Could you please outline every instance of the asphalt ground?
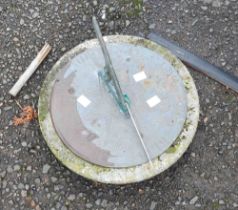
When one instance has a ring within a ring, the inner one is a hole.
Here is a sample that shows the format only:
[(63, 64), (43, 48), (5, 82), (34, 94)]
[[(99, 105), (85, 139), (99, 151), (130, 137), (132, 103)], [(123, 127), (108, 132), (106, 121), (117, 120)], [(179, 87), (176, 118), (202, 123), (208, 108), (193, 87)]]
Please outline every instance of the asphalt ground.
[[(150, 0), (144, 1), (143, 9), (138, 16), (135, 6), (130, 5), (129, 1), (114, 1), (104, 0), (100, 1), (50, 0), (0, 0), (0, 188), (0, 209), (6, 210), (21, 209), (58, 209), (62, 210), (73, 209), (139, 210), (196, 209), (208, 210), (212, 209), (223, 210), (238, 209), (238, 119), (237, 94), (205, 76), (190, 69), (198, 90), (201, 107), (200, 121), (197, 132), (192, 144), (182, 158), (168, 170), (150, 180), (135, 184), (121, 186), (107, 185), (91, 182), (71, 172), (55, 159), (44, 141), (37, 121), (18, 127), (13, 125), (12, 118), (21, 111), (12, 97), (8, 94), (9, 90), (47, 40), (53, 47), (53, 51), (29, 81), (16, 98), (22, 106), (31, 105), (37, 108), (37, 104), (40, 88), (44, 79), (56, 61), (67, 51), (85, 40), (95, 37), (90, 19), (94, 13), (99, 19), (103, 34), (107, 35), (119, 33), (145, 37), (150, 32), (154, 31), (199, 55), (210, 62), (225, 69), (238, 77), (238, 0)], [(106, 17), (102, 18), (105, 10)]]

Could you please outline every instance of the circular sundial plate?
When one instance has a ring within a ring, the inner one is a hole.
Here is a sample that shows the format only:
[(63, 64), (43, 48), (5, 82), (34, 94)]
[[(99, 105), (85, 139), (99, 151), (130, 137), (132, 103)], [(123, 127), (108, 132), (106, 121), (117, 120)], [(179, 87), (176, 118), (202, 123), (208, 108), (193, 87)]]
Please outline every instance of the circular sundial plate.
[[(98, 43), (94, 39), (93, 44), (77, 53), (58, 68), (54, 83), (52, 89), (50, 107), (51, 118), (56, 132), (59, 137), (68, 148), (79, 157), (94, 164), (106, 167), (130, 167), (146, 163), (148, 160), (136, 132), (130, 119), (126, 118), (119, 110), (112, 97), (107, 91), (102, 81), (99, 81), (98, 72), (104, 68), (104, 59)], [(119, 81), (123, 92), (129, 96), (131, 103), (131, 109), (144, 140), (151, 159), (156, 158), (169, 148), (182, 131), (187, 114), (187, 94), (182, 80), (173, 65), (156, 51), (139, 44), (120, 42), (107, 42), (106, 38), (107, 46)]]
[(172, 54), (168, 50), (153, 42), (139, 37), (116, 35), (114, 36), (106, 36), (107, 42), (115, 43), (119, 42), (137, 44), (149, 48), (163, 56), (167, 61), (171, 63), (181, 77), (186, 88), (187, 96), (187, 116), (182, 131), (174, 142), (163, 154), (152, 160), (152, 164), (147, 163), (133, 167), (119, 168), (109, 168), (94, 164), (84, 159), (77, 155), (67, 146), (63, 142), (59, 137), (54, 128), (51, 116), (50, 109), (51, 98), (53, 87), (55, 83), (55, 76), (64, 65), (85, 49), (90, 48), (96, 44), (97, 40), (89, 40), (77, 46), (68, 52), (56, 63), (48, 74), (42, 86), (38, 104), (38, 108), (39, 124), (44, 138), (51, 151), (60, 162), (75, 173), (91, 180), (103, 183), (118, 184), (125, 184), (139, 182), (150, 178), (163, 172), (175, 163), (182, 156), (189, 146), (196, 132), (199, 118), (199, 100), (196, 88), (193, 80), (187, 68)]

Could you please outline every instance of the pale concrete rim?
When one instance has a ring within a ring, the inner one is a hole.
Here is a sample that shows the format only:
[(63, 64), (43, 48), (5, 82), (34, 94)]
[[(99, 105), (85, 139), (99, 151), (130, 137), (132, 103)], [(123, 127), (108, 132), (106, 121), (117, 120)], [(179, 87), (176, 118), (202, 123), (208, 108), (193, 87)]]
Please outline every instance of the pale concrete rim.
[(124, 184), (142, 181), (150, 178), (162, 172), (167, 169), (177, 161), (183, 154), (191, 143), (197, 128), (199, 117), (199, 101), (196, 88), (192, 78), (186, 67), (173, 55), (166, 49), (149, 40), (133, 36), (113, 35), (115, 36), (110, 36), (104, 37), (106, 42), (120, 42), (140, 45), (148, 48), (158, 53), (171, 63), (181, 77), (183, 81), (187, 91), (188, 112), (186, 121), (183, 129), (180, 135), (175, 142), (167, 151), (157, 158), (152, 161), (152, 166), (148, 163), (134, 167), (126, 168), (105, 168), (88, 162), (75, 155), (73, 152), (66, 147), (57, 135), (54, 129), (49, 112), (50, 97), (54, 81), (54, 77), (62, 65), (68, 62), (72, 57), (88, 48), (90, 48), (98, 44), (97, 40), (95, 39), (87, 41), (77, 46), (69, 51), (60, 58), (48, 74), (44, 82), (42, 87), (38, 104), (39, 123), (43, 135), (50, 149), (57, 159), (74, 172), (88, 179), (104, 183), (119, 184)]

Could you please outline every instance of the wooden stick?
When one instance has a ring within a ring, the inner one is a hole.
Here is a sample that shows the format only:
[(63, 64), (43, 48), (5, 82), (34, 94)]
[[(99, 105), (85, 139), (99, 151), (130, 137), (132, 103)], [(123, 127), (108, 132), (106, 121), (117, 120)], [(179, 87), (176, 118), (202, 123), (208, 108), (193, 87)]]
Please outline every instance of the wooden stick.
[(17, 104), (22, 111), (23, 109), (24, 108), (20, 105), (19, 100), (18, 102), (15, 98), (16, 105)]
[(46, 42), (44, 46), (32, 62), (28, 67), (24, 73), (20, 76), (18, 80), (14, 85), (9, 92), (9, 94), (15, 97), (21, 89), (23, 86), (28, 80), (36, 70), (41, 63), (46, 57), (51, 50), (52, 49), (50, 45), (47, 43)]

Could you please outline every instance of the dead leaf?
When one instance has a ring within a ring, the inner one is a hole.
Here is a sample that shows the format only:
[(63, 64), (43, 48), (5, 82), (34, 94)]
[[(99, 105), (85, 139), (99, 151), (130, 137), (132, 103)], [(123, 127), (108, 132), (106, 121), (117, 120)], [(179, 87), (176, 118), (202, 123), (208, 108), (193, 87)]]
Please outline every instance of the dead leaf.
[(33, 107), (29, 106), (25, 106), (22, 110), (22, 114), (21, 112), (20, 117), (14, 116), (13, 120), (13, 124), (16, 126), (22, 125), (31, 121), (37, 118), (37, 113), (35, 109)]

